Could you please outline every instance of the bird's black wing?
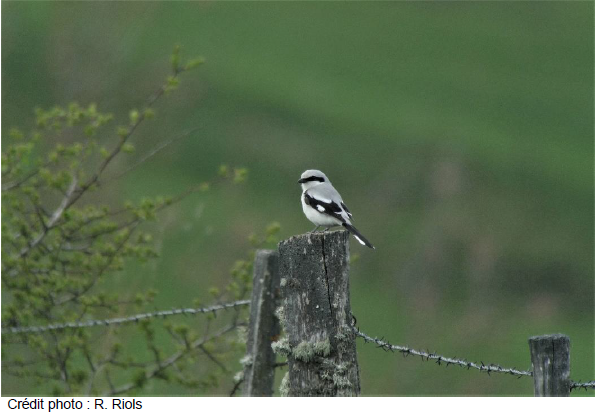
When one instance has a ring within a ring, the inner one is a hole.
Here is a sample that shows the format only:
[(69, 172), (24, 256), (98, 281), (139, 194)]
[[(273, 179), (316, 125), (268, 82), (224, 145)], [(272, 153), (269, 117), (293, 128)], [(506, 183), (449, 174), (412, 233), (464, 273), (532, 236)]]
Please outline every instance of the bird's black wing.
[(347, 206), (342, 202), (341, 201), (341, 205), (344, 210), (347, 214), (348, 216), (351, 220), (353, 219), (352, 214), (349, 210)]
[(305, 203), (322, 214), (326, 214), (338, 219), (344, 224), (345, 220), (342, 216), (343, 208), (333, 201), (329, 202), (325, 202), (316, 198), (311, 196), (308, 192), (304, 192), (304, 197)]

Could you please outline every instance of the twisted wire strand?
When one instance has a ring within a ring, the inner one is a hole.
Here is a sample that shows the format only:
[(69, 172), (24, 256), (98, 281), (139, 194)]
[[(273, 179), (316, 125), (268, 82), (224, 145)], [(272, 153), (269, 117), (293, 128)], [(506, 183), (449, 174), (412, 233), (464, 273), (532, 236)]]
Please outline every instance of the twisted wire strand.
[(365, 340), (365, 342), (370, 342), (374, 343), (385, 351), (397, 351), (401, 353), (405, 356), (411, 355), (418, 356), (427, 361), (432, 360), (440, 366), (442, 362), (448, 365), (457, 365), (468, 369), (473, 368), (483, 372), (490, 374), (494, 372), (513, 375), (519, 378), (523, 376), (532, 376), (532, 371), (520, 370), (513, 368), (505, 368), (497, 364), (489, 364), (472, 362), (454, 357), (450, 358), (432, 352), (413, 349), (405, 346), (393, 345), (381, 339), (372, 337), (362, 332), (358, 328), (353, 327), (355, 334)]
[(578, 382), (572, 382), (570, 386), (570, 390), (579, 389), (583, 389), (586, 391), (589, 389), (595, 389), (595, 381), (591, 381), (582, 383)]
[[(190, 315), (212, 313), (223, 310), (249, 305), (251, 300), (241, 300), (233, 302), (215, 305), (203, 308), (184, 308), (151, 312), (124, 317), (57, 324), (42, 326), (29, 326), (5, 328), (1, 329), (3, 334), (35, 333), (40, 333), (57, 330), (115, 325), (141, 321), (141, 320), (179, 315)], [(533, 376), (532, 371), (522, 370), (514, 368), (505, 368), (498, 364), (486, 364), (482, 361), (478, 363), (454, 357), (446, 357), (433, 352), (418, 350), (404, 346), (391, 344), (382, 338), (372, 337), (364, 333), (354, 326), (352, 328), (356, 336), (362, 338), (366, 343), (372, 342), (385, 351), (397, 351), (406, 356), (420, 356), (423, 361), (431, 360), (440, 366), (442, 362), (447, 366), (452, 365), (464, 367), (468, 369), (473, 368), (489, 375), (493, 372), (508, 374), (521, 378), (523, 376)], [(586, 382), (571, 382), (569, 390), (580, 389), (595, 389), (595, 380)]]
[(163, 317), (167, 317), (177, 315), (189, 315), (211, 313), (215, 313), (217, 311), (249, 305), (251, 300), (240, 300), (234, 302), (215, 305), (203, 308), (184, 308), (151, 312), (128, 316), (108, 319), (92, 320), (77, 322), (71, 322), (59, 324), (54, 324), (43, 326), (28, 326), (5, 328), (2, 329), (2, 334), (39, 333), (57, 330), (92, 327), (97, 326), (103, 326), (116, 325), (134, 322), (138, 322), (142, 320)]
[[(405, 346), (395, 345), (390, 344), (382, 338), (372, 337), (360, 331), (357, 327), (353, 327), (356, 336), (360, 337), (366, 342), (372, 342), (385, 351), (397, 351), (406, 356), (410, 355), (419, 356), (425, 361), (434, 360), (439, 366), (443, 362), (447, 365), (457, 365), (468, 369), (473, 368), (489, 374), (495, 372), (513, 375), (519, 378), (523, 376), (533, 376), (532, 371), (519, 370), (515, 368), (505, 368), (497, 364), (484, 364), (481, 360), (480, 364), (461, 359), (455, 357), (451, 358), (447, 357), (431, 352), (413, 349)], [(591, 389), (595, 389), (595, 381), (589, 381), (587, 382), (571, 382), (569, 390), (582, 389), (586, 390)]]

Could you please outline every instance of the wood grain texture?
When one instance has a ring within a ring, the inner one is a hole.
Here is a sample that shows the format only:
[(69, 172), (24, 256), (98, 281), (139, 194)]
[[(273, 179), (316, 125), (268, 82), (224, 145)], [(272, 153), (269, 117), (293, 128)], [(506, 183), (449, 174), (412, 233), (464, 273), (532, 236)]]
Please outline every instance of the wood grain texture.
[(350, 309), (349, 280), (349, 255), (348, 232), (343, 230), (323, 233), (312, 233), (296, 236), (279, 243), (281, 284), (284, 301), (281, 314), (288, 342), (287, 347), (289, 369), (282, 393), (291, 396), (357, 396), (360, 391), (360, 384), (354, 332), (351, 330), (352, 316)]
[(535, 396), (570, 396), (570, 341), (568, 336), (560, 334), (547, 335), (537, 336), (529, 338), (529, 343), (533, 368), (533, 376), (534, 380)]
[(278, 339), (280, 332), (278, 319), (275, 315), (275, 311), (278, 305), (280, 277), (279, 270), (279, 256), (277, 251), (267, 250), (257, 250), (254, 263), (253, 288), (247, 342), (247, 354), (242, 360), (244, 367), (244, 379), (242, 391), (244, 396), (271, 396), (273, 392), (275, 355), (271, 346), (272, 342)]

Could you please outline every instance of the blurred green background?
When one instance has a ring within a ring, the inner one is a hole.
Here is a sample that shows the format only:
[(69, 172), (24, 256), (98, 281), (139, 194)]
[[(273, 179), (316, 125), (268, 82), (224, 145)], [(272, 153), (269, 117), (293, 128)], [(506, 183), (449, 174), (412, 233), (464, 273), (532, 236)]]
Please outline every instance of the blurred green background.
[[(207, 286), (226, 284), (229, 267), (250, 248), (246, 237), (276, 219), (282, 224), (282, 239), (313, 228), (301, 212), (297, 180), (304, 169), (318, 168), (328, 175), (355, 216), (355, 225), (378, 247), (373, 252), (352, 241), (351, 291), (352, 307), (362, 331), (401, 344), (476, 361), (530, 369), (527, 339), (532, 335), (562, 332), (571, 336), (571, 378), (576, 381), (595, 379), (594, 165), (594, 2), (356, 2), (352, 3), (166, 2), (2, 2), (2, 133), (14, 126), (31, 129), (33, 107), (97, 102), (100, 111), (112, 112), (125, 124), (129, 108), (139, 107), (170, 70), (168, 56), (174, 44), (181, 44), (185, 56), (204, 55), (207, 64), (184, 78), (180, 89), (158, 106), (156, 120), (140, 129), (134, 140), (138, 155), (121, 157), (114, 173), (161, 142), (197, 125), (200, 130), (105, 189), (104, 197), (115, 201), (157, 194), (172, 195), (213, 176), (221, 162), (249, 168), (249, 181), (243, 186), (224, 186), (204, 195), (195, 195), (163, 214), (154, 232), (161, 258), (145, 266), (133, 265), (110, 284), (116, 289), (158, 288), (157, 309), (192, 305), (192, 298), (206, 296)], [(442, 367), (382, 351), (359, 340), (358, 347), (363, 395), (532, 395), (532, 380)], [(169, 385), (167, 389), (151, 388), (147, 394), (192, 394)], [(5, 383), (2, 394), (24, 390), (18, 383)], [(575, 391), (572, 395), (594, 395), (594, 391)], [(229, 384), (214, 392), (226, 393)]]

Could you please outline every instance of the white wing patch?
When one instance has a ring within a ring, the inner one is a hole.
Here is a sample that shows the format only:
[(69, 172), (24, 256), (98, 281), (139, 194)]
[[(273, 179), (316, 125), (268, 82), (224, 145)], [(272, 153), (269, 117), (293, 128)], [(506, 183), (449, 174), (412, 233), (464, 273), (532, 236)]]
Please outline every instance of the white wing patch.
[(353, 235), (357, 241), (363, 245), (366, 245), (364, 241), (360, 239), (357, 235), (353, 234)]
[(323, 213), (325, 210), (325, 208), (323, 206), (319, 205), (317, 205), (317, 210)]

